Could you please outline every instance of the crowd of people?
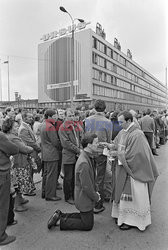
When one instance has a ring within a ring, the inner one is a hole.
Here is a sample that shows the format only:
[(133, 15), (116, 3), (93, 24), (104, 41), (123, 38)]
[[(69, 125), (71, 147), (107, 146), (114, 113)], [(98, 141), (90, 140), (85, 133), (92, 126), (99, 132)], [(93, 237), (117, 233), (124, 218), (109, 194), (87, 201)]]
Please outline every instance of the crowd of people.
[(65, 202), (76, 206), (80, 213), (65, 213), (57, 209), (47, 223), (48, 229), (59, 225), (61, 230), (91, 230), (94, 225), (94, 215), (105, 210), (104, 202), (112, 201), (112, 216), (121, 230), (128, 230), (135, 226), (143, 232), (151, 223), (151, 214), (150, 209), (152, 190), (158, 175), (156, 163), (153, 155), (158, 155), (157, 149), (167, 141), (168, 131), (168, 115), (166, 110), (160, 112), (148, 109), (141, 114), (137, 111), (131, 110), (106, 112), (106, 103), (101, 100), (96, 100), (93, 108), (89, 110), (59, 109), (46, 109), (29, 112), (11, 107), (7, 107), (4, 113), (0, 112), (0, 235), (0, 245), (5, 245), (14, 241), (17, 237), (7, 235), (6, 230), (7, 226), (16, 225), (15, 212), (23, 212), (27, 210), (26, 203), (30, 202), (24, 196), (36, 196), (36, 190), (32, 175), (37, 172), (42, 173), (42, 179), (41, 198), (49, 202), (62, 200), (57, 194), (57, 190), (62, 189), (59, 178), (63, 178), (63, 195)]

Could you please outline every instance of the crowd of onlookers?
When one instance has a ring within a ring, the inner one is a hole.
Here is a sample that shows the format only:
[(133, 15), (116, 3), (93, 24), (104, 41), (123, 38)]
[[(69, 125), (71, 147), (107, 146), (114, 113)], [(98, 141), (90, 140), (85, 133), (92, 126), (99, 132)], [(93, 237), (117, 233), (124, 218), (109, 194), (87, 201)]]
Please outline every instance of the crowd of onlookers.
[[(164, 144), (167, 137), (168, 125), (168, 114), (167, 110), (157, 111), (159, 110), (152, 110), (148, 109), (141, 112), (138, 110), (130, 110), (130, 111), (133, 116), (134, 121), (139, 123), (139, 121), (143, 120), (143, 116), (144, 117), (147, 115), (148, 118), (150, 116), (154, 121), (154, 126), (150, 128), (145, 127), (145, 129), (141, 123), (141, 129), (145, 132), (149, 132), (153, 131), (154, 133), (153, 139), (154, 139), (153, 143), (152, 144), (153, 149), (157, 148), (161, 145)], [(39, 126), (42, 122), (44, 119), (44, 114), (47, 109), (48, 108), (40, 109), (34, 109), (33, 111), (29, 111), (29, 112), (25, 109), (8, 107), (2, 112), (1, 110), (0, 115), (0, 130), (2, 130), (2, 125), (3, 121), (10, 117), (13, 118), (15, 117), (15, 120), (20, 124), (23, 119), (22, 117), (24, 117), (27, 113), (31, 114), (32, 118), (31, 124), (33, 132), (35, 136), (38, 143), (40, 143), (40, 139)], [(76, 121), (81, 121), (84, 127), (84, 122), (86, 118), (96, 113), (94, 108), (89, 109), (85, 109), (85, 107), (81, 107), (80, 109), (76, 110), (74, 110), (74, 114)], [(114, 111), (104, 112), (106, 118), (111, 120), (114, 123), (113, 121), (117, 121), (117, 116), (121, 110), (116, 110), (118, 111)], [(54, 109), (52, 110), (56, 110), (58, 120), (62, 121), (65, 119), (65, 115), (66, 109), (62, 108), (64, 109)], [(112, 141), (114, 138), (116, 133), (116, 129), (114, 127), (113, 130)]]
[[(8, 156), (10, 156), (10, 162), (5, 163), (9, 166), (6, 169), (10, 168), (11, 185), (10, 190), (10, 201), (6, 201), (8, 208), (4, 207), (8, 212), (7, 219), (7, 225), (13, 225), (18, 222), (14, 219), (14, 211), (19, 212), (23, 212), (27, 210), (26, 204), (30, 201), (23, 196), (36, 196), (33, 178), (34, 173), (42, 171), (42, 187), (41, 198), (50, 201), (59, 201), (61, 198), (57, 194), (57, 190), (62, 188), (59, 182), (59, 177), (63, 177), (63, 192), (65, 201), (70, 204), (74, 205), (74, 181), (75, 165), (78, 157), (82, 151), (81, 139), (84, 133), (93, 129), (90, 117), (100, 122), (106, 122), (107, 129), (105, 134), (103, 129), (96, 132), (100, 142), (110, 142), (114, 140), (116, 136), (122, 128), (117, 118), (120, 111), (116, 111), (106, 112), (101, 100), (96, 106), (90, 110), (56, 109), (45, 109), (41, 110), (37, 109), (32, 112), (11, 107), (7, 107), (5, 111), (0, 113), (0, 126), (2, 141), (7, 139), (10, 143), (11, 151), (1, 148), (4, 144), (0, 147), (0, 151), (4, 152)], [(153, 154), (158, 156), (157, 149), (167, 141), (168, 132), (168, 114), (166, 110), (160, 112), (148, 109), (142, 113), (133, 110), (129, 110), (132, 115), (134, 123), (143, 131), (147, 139)], [(94, 208), (94, 213), (102, 212), (105, 209), (103, 205), (104, 201), (109, 201), (111, 197), (111, 168), (106, 156), (102, 155), (102, 150), (100, 147), (100, 155), (96, 157), (97, 175), (97, 184), (101, 198)], [(15, 239), (7, 237), (4, 225), (3, 229), (0, 225), (0, 242), (11, 242)], [(0, 173), (4, 173), (4, 164), (1, 157), (0, 164)], [(2, 206), (2, 200), (0, 200), (0, 210)], [(99, 112), (104, 114), (100, 117)]]

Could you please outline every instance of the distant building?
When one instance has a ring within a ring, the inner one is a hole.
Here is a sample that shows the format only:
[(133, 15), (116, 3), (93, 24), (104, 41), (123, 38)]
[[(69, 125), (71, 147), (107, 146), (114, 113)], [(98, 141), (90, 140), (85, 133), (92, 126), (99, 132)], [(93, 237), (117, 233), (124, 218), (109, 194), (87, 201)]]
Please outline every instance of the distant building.
[(31, 99), (25, 100), (17, 98), (17, 100), (13, 101), (1, 101), (0, 104), (0, 111), (4, 111), (6, 107), (8, 107), (12, 106), (14, 108), (18, 108), (18, 107), (22, 109), (27, 109), (25, 110), (31, 111), (38, 108), (43, 108), (43, 105), (39, 106), (38, 101), (37, 99)]
[[(129, 109), (133, 108), (137, 110), (144, 110), (146, 107), (162, 109), (166, 108), (166, 86), (163, 84), (138, 64), (132, 60), (132, 55), (129, 49), (127, 55), (121, 52), (121, 46), (117, 39), (114, 40), (114, 46), (105, 40), (106, 34), (99, 23), (96, 28), (97, 33), (90, 29), (85, 29), (75, 32), (75, 48), (74, 55), (75, 59), (74, 82), (74, 102), (84, 100), (89, 103), (90, 103), (96, 99), (102, 99), (106, 101), (108, 110), (113, 110), (119, 107), (121, 109)], [(38, 57), (39, 61), (38, 70), (38, 99), (39, 103), (56, 103), (60, 105), (65, 105), (70, 102), (71, 59), (71, 33), (51, 39), (52, 37), (45, 39), (46, 41), (40, 44), (38, 48)]]

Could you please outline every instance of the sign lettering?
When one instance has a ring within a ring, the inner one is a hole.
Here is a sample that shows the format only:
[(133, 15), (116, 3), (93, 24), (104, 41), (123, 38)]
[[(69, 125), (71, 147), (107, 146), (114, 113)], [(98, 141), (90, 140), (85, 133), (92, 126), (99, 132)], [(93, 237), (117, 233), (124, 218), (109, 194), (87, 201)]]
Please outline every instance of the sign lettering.
[(46, 34), (41, 37), (43, 38), (39, 39), (45, 41), (52, 39), (62, 36), (67, 34), (72, 33), (72, 30), (80, 30), (85, 28), (86, 26), (87, 25), (91, 23), (89, 22), (81, 22), (83, 23), (79, 22), (81, 23), (76, 24), (78, 25), (74, 24), (73, 26), (68, 26), (67, 28), (63, 28), (58, 31), (54, 31)]

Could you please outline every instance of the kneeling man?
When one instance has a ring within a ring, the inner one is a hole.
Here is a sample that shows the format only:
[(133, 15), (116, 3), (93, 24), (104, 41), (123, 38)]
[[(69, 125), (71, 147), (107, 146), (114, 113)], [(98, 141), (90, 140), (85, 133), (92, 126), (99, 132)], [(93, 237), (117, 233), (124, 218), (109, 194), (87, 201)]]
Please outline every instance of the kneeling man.
[(94, 157), (96, 156), (97, 152), (98, 139), (96, 134), (86, 133), (83, 137), (82, 142), (81, 142), (84, 149), (80, 155), (76, 163), (75, 170), (75, 204), (76, 208), (81, 212), (77, 213), (63, 213), (59, 210), (56, 210), (48, 222), (48, 229), (54, 226), (60, 225), (60, 230), (80, 230), (87, 231), (92, 230), (94, 223), (94, 218), (93, 209), (95, 205), (100, 199), (100, 194), (96, 190), (95, 178), (94, 161)]

